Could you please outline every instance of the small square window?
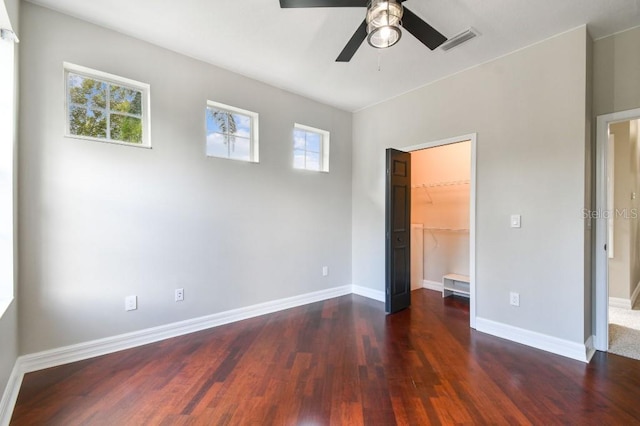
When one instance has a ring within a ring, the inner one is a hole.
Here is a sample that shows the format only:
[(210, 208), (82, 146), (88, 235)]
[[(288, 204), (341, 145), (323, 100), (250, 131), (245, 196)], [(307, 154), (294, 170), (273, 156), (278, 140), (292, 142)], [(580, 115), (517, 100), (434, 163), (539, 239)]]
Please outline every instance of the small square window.
[(114, 75), (71, 64), (65, 62), (66, 112), (66, 135), (70, 137), (150, 148), (149, 101), (149, 85)]
[(258, 162), (258, 114), (253, 112), (210, 101), (208, 101), (206, 111), (206, 156), (225, 158), (249, 162)]
[(329, 132), (296, 123), (294, 126), (294, 134), (293, 165), (295, 169), (329, 172), (329, 144), (330, 136)]

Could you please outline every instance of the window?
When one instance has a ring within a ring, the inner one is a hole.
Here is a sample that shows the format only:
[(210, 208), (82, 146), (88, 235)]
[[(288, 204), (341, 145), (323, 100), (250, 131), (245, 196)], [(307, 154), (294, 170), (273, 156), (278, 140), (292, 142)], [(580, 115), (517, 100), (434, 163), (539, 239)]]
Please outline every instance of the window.
[(210, 101), (208, 101), (206, 111), (206, 156), (217, 157), (257, 163), (259, 159), (258, 144), (258, 114), (253, 112)]
[(15, 150), (15, 84), (14, 67), (15, 69), (14, 42), (3, 37), (0, 40), (0, 317), (2, 317), (14, 296), (14, 198), (15, 172), (14, 168)]
[(66, 104), (66, 135), (70, 137), (150, 148), (149, 101), (149, 85), (110, 74), (71, 64), (65, 62)]
[(299, 169), (328, 172), (329, 170), (329, 142), (330, 136), (329, 132), (296, 123), (294, 126), (294, 160), (293, 164), (294, 168)]

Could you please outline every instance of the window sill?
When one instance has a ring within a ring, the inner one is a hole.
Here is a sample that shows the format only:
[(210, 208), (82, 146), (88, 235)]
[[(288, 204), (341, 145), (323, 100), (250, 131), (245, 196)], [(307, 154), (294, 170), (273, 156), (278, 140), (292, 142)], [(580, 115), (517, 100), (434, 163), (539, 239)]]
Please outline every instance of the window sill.
[(307, 169), (294, 167), (292, 168), (296, 171), (297, 171), (309, 173), (322, 173), (329, 174), (329, 170), (320, 169), (322, 170)]
[(252, 160), (254, 159), (248, 160), (236, 158), (226, 157), (206, 154), (204, 155), (208, 158), (212, 158), (225, 160), (229, 160), (242, 163), (253, 164), (259, 164), (259, 160)]
[(14, 298), (3, 298), (5, 299), (0, 299), (0, 320), (1, 320), (11, 304), (13, 302)]
[(128, 146), (138, 148), (153, 149), (149, 142), (136, 143), (107, 139), (96, 138), (92, 137), (78, 135), (68, 134), (63, 135), (67, 138), (88, 141), (99, 142), (124, 146)]

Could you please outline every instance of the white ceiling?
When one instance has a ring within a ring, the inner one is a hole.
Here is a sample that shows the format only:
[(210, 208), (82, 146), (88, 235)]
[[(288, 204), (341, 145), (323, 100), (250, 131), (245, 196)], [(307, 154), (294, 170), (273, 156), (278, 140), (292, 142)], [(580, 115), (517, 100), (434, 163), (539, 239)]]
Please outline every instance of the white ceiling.
[(29, 0), (35, 3), (97, 24), (213, 64), (267, 83), (346, 110), (354, 111), (406, 92), (448, 75), (487, 61), (586, 23), (592, 37), (596, 39), (640, 25), (640, 0), (407, 0), (404, 5), (449, 38), (469, 27), (476, 28), (480, 36), (448, 52), (439, 50), (431, 51), (404, 30), (400, 43), (389, 49), (379, 50), (363, 44), (349, 63), (335, 63), (335, 59), (363, 19), (366, 8), (337, 8), (281, 9), (277, 0)]

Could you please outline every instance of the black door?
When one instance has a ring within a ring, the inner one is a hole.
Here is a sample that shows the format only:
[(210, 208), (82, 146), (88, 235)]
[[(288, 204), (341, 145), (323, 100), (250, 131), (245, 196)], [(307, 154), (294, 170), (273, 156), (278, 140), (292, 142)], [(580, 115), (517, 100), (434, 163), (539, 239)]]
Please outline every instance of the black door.
[(386, 155), (386, 273), (385, 309), (387, 313), (394, 313), (410, 306), (411, 289), (410, 280), (410, 221), (411, 199), (411, 157), (409, 153), (387, 148)]

